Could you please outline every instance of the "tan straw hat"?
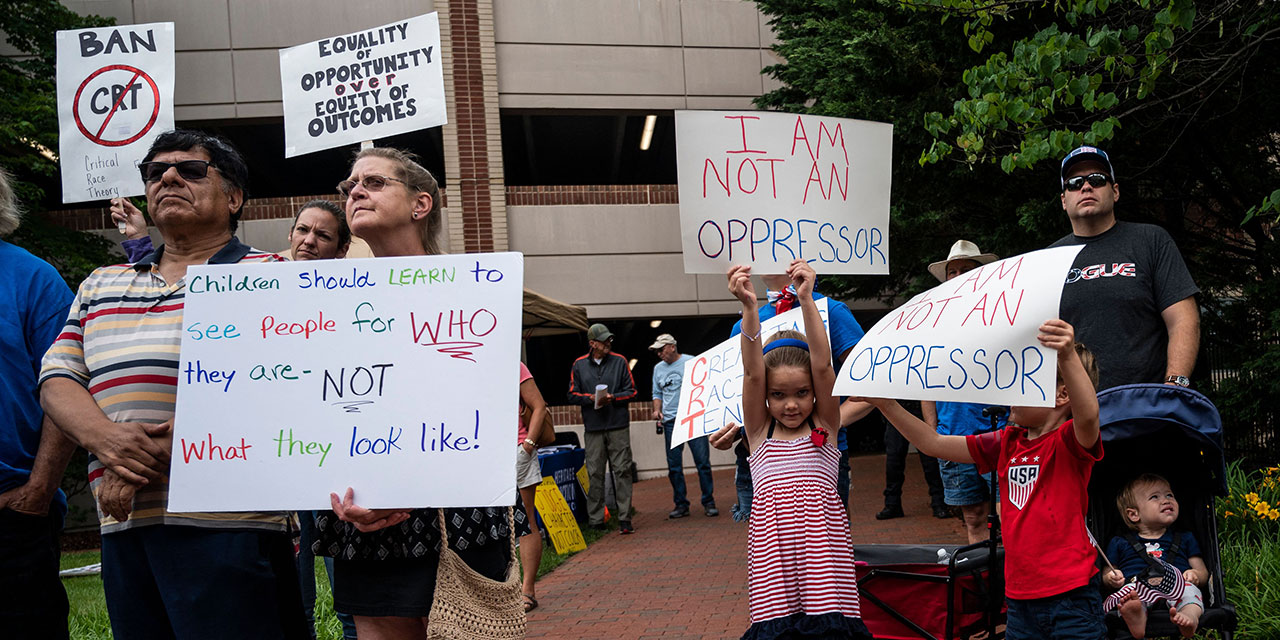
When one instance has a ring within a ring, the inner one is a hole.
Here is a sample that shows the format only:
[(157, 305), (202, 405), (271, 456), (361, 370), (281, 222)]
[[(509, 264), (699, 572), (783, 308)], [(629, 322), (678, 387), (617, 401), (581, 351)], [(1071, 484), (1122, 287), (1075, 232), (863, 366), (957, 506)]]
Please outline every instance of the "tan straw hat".
[(931, 263), (928, 267), (928, 271), (940, 281), (946, 281), (946, 267), (948, 263), (954, 260), (967, 259), (972, 260), (984, 265), (1000, 259), (995, 254), (987, 253), (982, 253), (976, 244), (963, 239), (955, 242), (951, 247), (948, 257), (944, 260)]

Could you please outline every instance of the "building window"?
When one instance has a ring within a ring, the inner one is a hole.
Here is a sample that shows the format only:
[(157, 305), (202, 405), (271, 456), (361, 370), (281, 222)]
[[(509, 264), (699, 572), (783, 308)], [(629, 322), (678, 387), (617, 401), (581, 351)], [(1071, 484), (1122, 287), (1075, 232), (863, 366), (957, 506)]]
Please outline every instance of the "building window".
[(501, 127), (505, 180), (507, 186), (676, 184), (676, 166), (674, 116), (669, 112), (656, 114), (647, 150), (640, 149), (648, 114), (559, 115), (527, 114), (504, 112), (501, 116)]

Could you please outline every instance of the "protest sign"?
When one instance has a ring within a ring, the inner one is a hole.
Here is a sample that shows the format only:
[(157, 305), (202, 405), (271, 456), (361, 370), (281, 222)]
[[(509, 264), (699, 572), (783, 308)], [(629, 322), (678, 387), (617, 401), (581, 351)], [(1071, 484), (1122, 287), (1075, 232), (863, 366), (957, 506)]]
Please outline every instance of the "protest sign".
[(1053, 406), (1058, 355), (1037, 341), (1038, 327), (1048, 319), (1059, 317), (1059, 303), (1067, 272), (1081, 246), (1040, 250), (984, 265), (918, 295), (890, 313), (869, 330), (847, 358), (835, 381), (834, 392), (839, 395), (942, 401), (975, 402), (1009, 406)]
[(750, 264), (758, 274), (782, 274), (793, 260), (803, 257), (824, 274), (888, 274), (888, 224), (891, 177), (892, 125), (837, 118), (769, 112), (676, 111), (676, 124), (679, 195), (684, 266), (687, 273), (725, 273), (730, 265)]
[(370, 29), (279, 50), (285, 127), (285, 158), (437, 126), (447, 123), (440, 43), (439, 17), (435, 12)]
[(57, 96), (59, 124), (59, 160), (64, 204), (143, 194), (144, 187), (137, 168), (157, 135), (174, 128), (173, 103), (174, 69), (174, 25), (166, 22), (57, 32)]
[(553, 478), (546, 475), (536, 489), (535, 498), (535, 506), (557, 554), (563, 554), (574, 551), (581, 551), (587, 547), (580, 529), (568, 504)]
[[(675, 426), (671, 440), (671, 449), (693, 439), (711, 434), (729, 422), (742, 423), (741, 391), (744, 372), (741, 360), (740, 336), (733, 336), (715, 347), (685, 362)], [(771, 335), (784, 328), (804, 333), (802, 310), (798, 307), (762, 322), (760, 340), (762, 345)], [(829, 337), (828, 299), (824, 297), (815, 302)]]
[(329, 506), (329, 493), (354, 488), (356, 501), (367, 508), (494, 506), (514, 504), (523, 259), (516, 253), (191, 266), (187, 274), (169, 505), (171, 511), (241, 511), (319, 509)]

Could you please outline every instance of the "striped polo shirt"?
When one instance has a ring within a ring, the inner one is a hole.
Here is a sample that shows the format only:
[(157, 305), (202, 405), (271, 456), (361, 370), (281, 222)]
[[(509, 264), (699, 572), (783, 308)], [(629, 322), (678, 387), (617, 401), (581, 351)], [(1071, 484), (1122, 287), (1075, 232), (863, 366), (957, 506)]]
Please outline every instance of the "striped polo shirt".
[[(136, 263), (99, 267), (81, 283), (64, 328), (43, 359), (40, 382), (56, 377), (70, 378), (85, 386), (107, 417), (115, 422), (162, 423), (174, 418), (186, 279), (168, 285), (158, 271), (163, 246)], [(98, 510), (103, 534), (156, 524), (176, 524), (209, 528), (285, 530), (287, 519), (285, 513), (175, 513), (167, 511), (168, 481), (153, 481), (135, 493), (131, 518), (121, 523)], [(222, 264), (282, 261), (280, 256), (255, 250), (234, 238), (207, 263)], [(90, 452), (88, 475), (95, 498), (105, 466)]]

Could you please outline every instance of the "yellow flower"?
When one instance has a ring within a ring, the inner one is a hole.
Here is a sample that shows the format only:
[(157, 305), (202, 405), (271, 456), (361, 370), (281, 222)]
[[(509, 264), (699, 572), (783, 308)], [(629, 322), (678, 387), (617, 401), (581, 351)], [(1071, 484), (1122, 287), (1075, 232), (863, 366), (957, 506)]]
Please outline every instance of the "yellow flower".
[(1236, 515), (1231, 511), (1228, 510), (1223, 513), (1224, 517), (1230, 517)]
[(1272, 509), (1268, 514), (1268, 518), (1271, 520), (1275, 520), (1280, 519), (1280, 510), (1276, 510)]
[(1251, 492), (1244, 495), (1245, 500), (1251, 503), (1258, 502), (1259, 498), (1258, 494), (1254, 492)]

